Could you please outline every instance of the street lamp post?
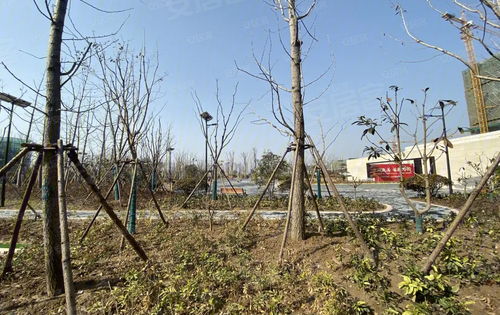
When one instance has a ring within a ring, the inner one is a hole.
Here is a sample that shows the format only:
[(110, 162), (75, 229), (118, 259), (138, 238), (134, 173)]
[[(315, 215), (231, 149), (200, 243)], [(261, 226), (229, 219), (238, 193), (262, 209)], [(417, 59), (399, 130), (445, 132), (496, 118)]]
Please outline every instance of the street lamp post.
[(427, 117), (434, 117), (441, 118), (443, 125), (443, 137), (445, 149), (445, 153), (447, 169), (447, 176), (450, 182), (450, 185), (448, 185), (449, 189), (449, 194), (453, 194), (453, 188), (451, 183), (452, 181), (451, 173), (451, 169), (449, 155), (449, 151), (448, 147), (449, 141), (447, 137), (445, 118), (444, 110), (445, 104), (443, 101), (439, 101), (439, 106), (441, 110), (441, 115), (438, 116), (434, 115), (424, 115)]
[[(22, 107), (26, 107), (32, 104), (21, 99), (5, 93), (0, 93), (0, 101), (10, 102), (11, 104), (9, 123), (8, 127), (6, 143), (4, 159), (4, 167), (8, 161), (8, 156), (10, 144), (10, 137), (12, 121), (13, 116), (14, 106), (15, 105)], [(0, 201), (0, 207), (5, 207), (6, 178), (6, 174), (2, 178), (2, 185)]]
[(449, 157), (448, 144), (448, 143), (445, 120), (444, 109), (445, 103), (440, 101), (439, 103), (441, 110), (441, 116), (443, 124), (443, 134), (445, 141), (445, 151), (447, 167), (447, 172), (448, 178), (450, 182), (449, 189), (449, 194), (453, 194), (453, 188), (451, 182), (451, 170)]
[[(208, 169), (208, 121), (212, 120), (213, 118), (209, 113), (205, 111), (206, 112), (201, 113), (200, 116), (204, 121), (205, 119), (205, 137), (206, 141), (205, 146), (205, 173), (207, 173)], [(208, 185), (205, 185), (205, 194), (209, 193), (208, 192)]]

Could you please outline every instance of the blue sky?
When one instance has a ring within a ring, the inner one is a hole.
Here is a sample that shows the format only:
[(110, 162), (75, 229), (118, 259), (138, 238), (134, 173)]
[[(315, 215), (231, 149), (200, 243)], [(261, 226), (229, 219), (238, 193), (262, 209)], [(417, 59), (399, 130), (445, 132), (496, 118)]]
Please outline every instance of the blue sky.
[[(78, 30), (84, 35), (112, 33), (126, 20), (116, 38), (129, 42), (130, 46), (140, 50), (144, 37), (149, 51), (157, 46), (160, 54), (160, 69), (168, 74), (161, 86), (162, 95), (151, 108), (159, 114), (164, 125), (172, 123), (176, 149), (193, 151), (202, 159), (204, 152), (204, 139), (200, 131), (191, 94), (196, 91), (206, 111), (215, 112), (215, 83), (218, 78), (221, 96), (225, 104), (229, 105), (235, 85), (239, 83), (237, 98), (238, 108), (249, 102), (252, 110), (247, 110), (244, 119), (228, 149), (239, 153), (257, 147), (259, 151), (270, 150), (278, 154), (284, 150), (288, 140), (269, 126), (252, 124), (257, 118), (253, 112), (270, 120), (270, 97), (261, 97), (267, 92), (267, 84), (236, 70), (235, 61), (242, 68), (257, 75), (258, 71), (252, 57), (252, 41), (254, 51), (259, 57), (264, 51), (270, 30), (273, 43), (270, 59), (275, 65), (273, 74), (278, 82), (285, 86), (290, 86), (289, 63), (276, 35), (279, 27), (284, 44), (290, 43), (286, 25), (266, 2), (258, 0), (128, 0), (89, 1), (94, 5), (105, 10), (134, 9), (121, 14), (105, 14), (88, 7), (79, 1), (71, 0), (71, 17)], [(330, 53), (333, 48), (335, 61), (333, 69), (321, 80), (307, 89), (306, 101), (314, 98), (332, 82), (326, 93), (305, 107), (306, 131), (319, 143), (318, 117), (325, 130), (338, 123), (334, 133), (342, 123), (347, 126), (327, 154), (341, 158), (360, 157), (365, 143), (360, 140), (361, 128), (349, 124), (359, 115), (379, 117), (379, 106), (376, 97), (384, 96), (390, 85), (402, 87), (400, 96), (422, 101), (422, 89), (430, 86), (428, 107), (433, 107), (439, 99), (453, 99), (459, 103), (449, 114), (447, 121), (450, 131), (455, 131), (457, 126), (469, 126), (462, 81), (463, 64), (446, 56), (441, 56), (416, 44), (408, 43), (403, 45), (385, 34), (409, 41), (403, 30), (400, 17), (396, 15), (390, 1), (376, 0), (327, 1), (323, 0), (304, 22), (317, 40), (305, 60), (303, 67), (306, 82), (311, 81), (328, 67), (332, 59)], [(33, 57), (45, 57), (50, 24), (30, 1), (0, 0), (1, 20), (0, 57), (18, 77), (31, 84), (41, 80), (46, 60)], [(406, 9), (406, 17), (412, 32), (431, 43), (440, 45), (462, 56), (465, 48), (458, 31), (432, 11), (424, 0), (406, 0), (399, 3)], [(22, 86), (1, 68), (0, 75), (3, 92), (18, 95)], [(451, 0), (435, 2), (441, 10), (461, 14)], [(7, 111), (1, 110), (0, 117), (2, 131), (6, 125)], [(404, 116), (410, 124), (415, 120), (409, 107)], [(15, 126), (22, 132), (25, 125), (17, 117)], [(487, 56), (476, 47), (478, 61)], [(311, 44), (311, 37), (304, 36), (304, 48)], [(436, 123), (433, 135), (439, 135), (441, 126)], [(32, 100), (35, 96), (26, 91), (25, 99)], [(76, 42), (76, 46), (82, 50), (85, 44)], [(285, 101), (290, 101), (290, 96), (283, 94)], [(416, 62), (434, 57), (426, 62)]]

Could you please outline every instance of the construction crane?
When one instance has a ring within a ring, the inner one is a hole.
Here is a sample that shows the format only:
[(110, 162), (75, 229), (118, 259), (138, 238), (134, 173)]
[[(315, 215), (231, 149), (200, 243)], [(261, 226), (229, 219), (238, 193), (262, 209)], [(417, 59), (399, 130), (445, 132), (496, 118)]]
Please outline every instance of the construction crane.
[(458, 18), (454, 15), (446, 12), (442, 17), (446, 20), (459, 23), (462, 34), (461, 38), (465, 44), (468, 61), (472, 69), (470, 71), (476, 107), (478, 121), (480, 133), (486, 133), (489, 131), (487, 118), (481, 82), (477, 75), (479, 75), (479, 70), (472, 40), (473, 38), (472, 29), (477, 29), (499, 35), (498, 34), (473, 23), (472, 21), (467, 21), (465, 17), (465, 13), (463, 10), (460, 18)]

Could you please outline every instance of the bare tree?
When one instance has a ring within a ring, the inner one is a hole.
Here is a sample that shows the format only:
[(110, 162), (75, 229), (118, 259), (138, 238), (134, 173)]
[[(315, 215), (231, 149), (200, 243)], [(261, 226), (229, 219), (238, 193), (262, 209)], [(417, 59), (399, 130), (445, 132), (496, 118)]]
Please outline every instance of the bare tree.
[[(238, 67), (239, 70), (264, 81), (269, 85), (272, 99), (271, 112), (277, 124), (272, 123), (269, 119), (259, 116), (262, 123), (267, 123), (283, 134), (293, 138), (294, 144), (294, 157), (292, 181), (290, 191), (290, 210), (291, 216), (290, 235), (293, 240), (303, 240), (305, 236), (305, 217), (304, 196), (305, 186), (304, 182), (305, 166), (305, 124), (303, 108), (307, 103), (320, 97), (323, 93), (307, 102), (304, 99), (306, 86), (316, 82), (326, 75), (334, 64), (332, 52), (332, 61), (325, 71), (320, 76), (308, 83), (304, 83), (303, 62), (307, 57), (302, 50), (304, 36), (310, 36), (313, 42), (317, 40), (304, 24), (303, 20), (309, 16), (316, 4), (316, 0), (311, 1), (309, 6), (303, 3), (298, 4), (295, 0), (272, 0), (271, 4), (288, 26), (290, 41), (289, 51), (285, 47), (280, 36), (281, 43), (290, 59), (291, 79), (290, 88), (286, 88), (277, 81), (272, 74), (273, 64), (269, 59), (265, 67), (262, 58), (258, 58), (253, 54), (256, 63), (259, 70), (259, 75), (254, 75)], [(291, 93), (291, 109), (285, 107), (281, 92)], [(287, 117), (287, 111), (291, 111), (293, 118)], [(304, 34), (300, 34), (301, 30), (305, 30)], [(269, 51), (272, 46), (269, 42)]]
[(257, 167), (258, 163), (258, 149), (255, 147), (253, 147), (250, 152), (252, 158), (253, 166), (253, 170)]
[[(88, 62), (92, 45), (91, 40), (97, 38), (92, 36), (84, 37), (72, 22), (70, 27), (66, 27), (65, 22), (68, 11), (69, 0), (57, 0), (53, 2), (48, 0), (32, 1), (39, 13), (50, 22), (50, 27), (46, 63), (46, 88), (45, 95), (26, 84), (9, 70), (6, 64), (2, 64), (12, 76), (37, 95), (45, 98), (45, 110), (38, 110), (44, 114), (43, 144), (45, 148), (54, 147), (61, 136), (61, 113), (70, 109), (62, 100), (62, 90), (66, 83), (70, 82), (79, 71)], [(49, 296), (53, 296), (64, 291), (61, 259), (61, 242), (59, 226), (59, 201), (57, 187), (57, 155), (55, 150), (46, 150), (43, 157), (41, 177), (43, 202), (45, 274), (47, 282), (47, 291)], [(71, 44), (63, 43), (63, 32)], [(99, 9), (82, 0), (82, 3), (94, 9)], [(86, 49), (81, 50), (80, 43), (87, 45)], [(109, 13), (116, 13), (121, 11), (105, 11)], [(69, 66), (68, 70), (63, 68)], [(44, 5), (39, 5), (40, 1)], [(65, 49), (63, 58), (63, 48)], [(102, 38), (106, 36), (98, 36)]]
[[(57, 154), (55, 150), (45, 152), (42, 164), (42, 179), (44, 223), (45, 266), (48, 296), (53, 296), (61, 293), (64, 287), (61, 259), (61, 237), (59, 227), (59, 202), (57, 189), (58, 185), (57, 168)], [(61, 78), (62, 74), (61, 63), (61, 50), (63, 33), (68, 3), (68, 0), (56, 0), (53, 14), (49, 12), (51, 25), (47, 55), (46, 78), (46, 95), (44, 141), (44, 146), (48, 147), (56, 143), (60, 137), (61, 109)]]
[(230, 151), (226, 153), (226, 157), (228, 162), (228, 172), (231, 177), (234, 173), (235, 167), (235, 160), (234, 162), (235, 157), (235, 153), (234, 151)]
[[(136, 162), (144, 178), (147, 179), (147, 175), (142, 164), (138, 159), (138, 152), (139, 144), (146, 134), (153, 118), (148, 115), (149, 107), (160, 95), (160, 85), (165, 75), (159, 73), (159, 59), (158, 50), (149, 60), (145, 41), (139, 52), (135, 52), (127, 44), (117, 43), (115, 47), (115, 53), (112, 57), (108, 57), (103, 49), (98, 52), (99, 63), (101, 72), (95, 75), (102, 81), (102, 88), (106, 101), (114, 103), (118, 109), (119, 122), (123, 128), (131, 157)], [(163, 215), (152, 189), (148, 189), (160, 217), (164, 224), (168, 224)], [(135, 212), (131, 216), (131, 223), (134, 224)], [(131, 197), (135, 190), (131, 190)]]
[(237, 129), (243, 118), (242, 115), (249, 105), (249, 102), (238, 111), (235, 111), (237, 103), (236, 101), (236, 97), (238, 89), (238, 85), (235, 86), (229, 106), (224, 106), (219, 88), (218, 80), (216, 80), (216, 92), (215, 94), (217, 106), (216, 110), (214, 127), (209, 133), (204, 123), (204, 119), (200, 116), (205, 111), (203, 105), (196, 92), (192, 96), (196, 105), (200, 128), (206, 140), (210, 154), (214, 162), (214, 168), (212, 177), (215, 185), (217, 177), (217, 168), (219, 165), (219, 159), (223, 151), (232, 140), (235, 134)]
[[(422, 215), (429, 211), (431, 207), (431, 191), (429, 175), (429, 161), (434, 152), (437, 148), (437, 140), (431, 146), (428, 142), (428, 136), (429, 130), (434, 123), (428, 124), (428, 118), (426, 108), (427, 94), (428, 88), (423, 90), (424, 95), (423, 102), (419, 106), (417, 101), (410, 99), (403, 99), (399, 102), (398, 95), (399, 87), (395, 86), (390, 87), (394, 92), (394, 100), (387, 96), (385, 99), (379, 98), (382, 113), (382, 117), (380, 120), (368, 118), (364, 116), (359, 117), (353, 124), (366, 127), (362, 134), (362, 138), (366, 137), (371, 145), (365, 147), (363, 152), (368, 154), (369, 159), (374, 159), (383, 158), (397, 163), (399, 167), (399, 186), (401, 193), (405, 200), (412, 209), (416, 219), (416, 225), (417, 232), (423, 232), (422, 225)], [(403, 163), (407, 157), (401, 148), (402, 136), (405, 134), (412, 137), (414, 142), (410, 152), (416, 150), (421, 158), (423, 169), (423, 174), (415, 174), (415, 176), (421, 176), (425, 184), (426, 206), (422, 209), (418, 209), (414, 203), (408, 197), (404, 186)], [(414, 131), (409, 130), (408, 124), (401, 120), (401, 115), (403, 107), (406, 103), (410, 103), (416, 111), (416, 116), (417, 123)], [(396, 147), (393, 148), (379, 131), (383, 124), (387, 123), (391, 131), (395, 135)], [(443, 141), (447, 147), (449, 142), (444, 133), (437, 139)], [(450, 100), (439, 101), (444, 108), (445, 103), (454, 105), (455, 101)], [(422, 128), (421, 140), (417, 132), (419, 123)], [(369, 137), (376, 136), (381, 141), (374, 141)]]
[(172, 127), (173, 126), (169, 125), (166, 132), (166, 134), (162, 127), (161, 121), (159, 118), (157, 125), (153, 122), (149, 132), (145, 137), (145, 141), (141, 141), (142, 151), (146, 158), (151, 164), (151, 174), (152, 180), (151, 185), (154, 190), (156, 178), (160, 170), (161, 165), (164, 165), (163, 161), (164, 161), (168, 153), (168, 149), (172, 147)]
[(243, 177), (246, 177), (248, 174), (248, 158), (249, 156), (247, 152), (243, 152), (239, 154), (241, 155), (240, 156), (242, 161), (243, 170), (241, 171), (240, 169), (240, 171), (243, 175)]

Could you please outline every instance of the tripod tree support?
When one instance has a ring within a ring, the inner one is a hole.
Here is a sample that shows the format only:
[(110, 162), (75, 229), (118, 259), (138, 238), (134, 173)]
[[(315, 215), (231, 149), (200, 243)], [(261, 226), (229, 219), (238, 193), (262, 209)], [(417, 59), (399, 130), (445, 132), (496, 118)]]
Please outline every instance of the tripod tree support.
[(228, 182), (234, 193), (237, 197), (241, 197), (238, 193), (235, 188), (232, 184), (229, 178), (226, 174), (222, 167), (217, 163), (216, 164), (219, 169), (220, 169), (221, 173), (226, 179)]
[(207, 170), (203, 176), (198, 182), (194, 188), (183, 203), (180, 208), (183, 208), (186, 204), (191, 198), (192, 196), (196, 191), (201, 184), (205, 179), (210, 171), (211, 170)]
[[(160, 218), (164, 224), (168, 227), (168, 223), (164, 217), (162, 212), (155, 195), (153, 191), (150, 186), (151, 185), (147, 185), (148, 187), (148, 189), (156, 207)], [(141, 163), (136, 160), (136, 162), (140, 168), (144, 178), (148, 178)]]
[(61, 239), (61, 248), (62, 252), (61, 255), (63, 272), (63, 276), (67, 313), (72, 315), (77, 313), (76, 310), (75, 291), (74, 287), (71, 263), (70, 250), (70, 241), (68, 229), (67, 214), (67, 209), (65, 187), (64, 160), (64, 149), (62, 140), (58, 139), (58, 150), (57, 159), (58, 165), (57, 169), (58, 173), (59, 215)]
[[(98, 216), (103, 206), (100, 204), (98, 209), (97, 209), (96, 213), (88, 226), (86, 230), (82, 236), (80, 240), (80, 244), (84, 239), (87, 235), (94, 222)], [(106, 194), (104, 198), (107, 199), (113, 190), (115, 185), (119, 178), (119, 176), (122, 172), (126, 164), (124, 163), (118, 172), (114, 179), (114, 181), (113, 183)]]
[(336, 188), (330, 176), (325, 176), (328, 174), (327, 169), (323, 162), (319, 153), (314, 145), (311, 136), (307, 135), (310, 144), (313, 151), (316, 156), (318, 162), (327, 181), (328, 185), (330, 185), (333, 192), (337, 199), (341, 209), (344, 215), (355, 235), (361, 246), (364, 253), (373, 265), (375, 265), (375, 260), (373, 255), (363, 238), (363, 237), (358, 228), (357, 225), (352, 219), (342, 199), (340, 194)]
[(132, 247), (143, 261), (147, 261), (148, 259), (147, 255), (131, 234), (128, 232), (126, 228), (114, 212), (110, 205), (107, 202), (100, 192), (99, 188), (95, 184), (90, 176), (79, 160), (77, 154), (74, 149), (71, 149), (67, 155), (74, 164), (79, 172), (95, 194), (99, 199), (104, 209), (114, 223), (115, 223), (122, 234), (127, 240)]
[(258, 200), (257, 201), (249, 214), (241, 230), (245, 230), (250, 221), (263, 198), (266, 192), (273, 180), (280, 166), (285, 158), (287, 154), (287, 153), (291, 151), (291, 147), (288, 147), (277, 164), (266, 184), (266, 185)]
[(9, 249), (4, 265), (1, 277), (2, 280), (7, 273), (12, 271), (12, 261), (15, 250), (17, 243), (20, 230), (25, 211), (33, 188), (34, 187), (41, 164), (43, 155), (39, 153), (32, 173), (29, 181), (28, 186), (25, 191), (23, 201), (19, 210), (16, 223), (11, 240)]
[[(15, 193), (21, 198), (25, 198), (23, 196), (19, 191), (16, 186), (9, 182), (7, 182)], [(38, 213), (36, 211), (28, 202), (27, 206), (33, 213), (35, 216), (35, 221), (40, 218), (41, 218), (41, 215)]]
[(307, 170), (305, 163), (304, 164), (304, 168), (305, 176), (309, 194), (310, 196), (318, 218), (318, 224), (319, 224), (318, 229), (319, 233), (324, 231), (324, 227), (322, 219), (320, 214), (318, 205), (312, 189), (312, 186), (310, 182)]
[[(98, 188), (105, 179), (107, 174), (113, 169), (114, 169), (114, 165), (108, 169), (97, 183)], [(82, 210), (87, 201), (93, 193), (91, 191), (84, 200), (81, 205), (81, 208)]]
[(292, 198), (293, 200), (295, 186), (294, 184), (297, 171), (297, 167), (298, 157), (297, 147), (295, 147), (294, 161), (291, 181), (291, 185), (289, 197), (288, 202), (288, 207), (285, 228), (281, 245), (278, 262), (281, 263), (283, 259), (284, 251), (284, 249), (286, 245), (286, 240), (288, 235), (291, 216), (293, 205)]
[(6, 164), (0, 169), (0, 178), (4, 176), (12, 167), (28, 153), (31, 149), (27, 147), (25, 147), (14, 157)]
[[(126, 217), (124, 223), (126, 227), (128, 223), (128, 230), (131, 234), (135, 233), (135, 221), (133, 227), (134, 231), (132, 233), (131, 228), (131, 226), (129, 221), (132, 210), (133, 196), (135, 188), (135, 184), (137, 173), (137, 158), (134, 165), (134, 168), (132, 178), (132, 183), (130, 187), (129, 196), (127, 204), (127, 212)], [(124, 238), (122, 237), (120, 247), (121, 252), (124, 248)]]

